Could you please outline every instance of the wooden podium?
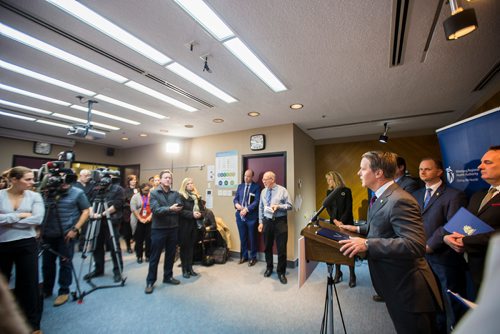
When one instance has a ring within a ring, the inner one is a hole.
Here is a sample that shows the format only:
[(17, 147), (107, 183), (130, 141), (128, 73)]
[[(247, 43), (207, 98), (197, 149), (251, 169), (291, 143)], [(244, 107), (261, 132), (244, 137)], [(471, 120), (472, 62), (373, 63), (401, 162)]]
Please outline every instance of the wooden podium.
[[(315, 233), (321, 228), (325, 228), (344, 233), (353, 237), (362, 237), (360, 234), (349, 232), (329, 223), (319, 220), (319, 226), (315, 226), (311, 225), (307, 226), (301, 231), (301, 235), (305, 237), (305, 257), (307, 261), (315, 261), (327, 263), (327, 270), (328, 270), (324, 312), (321, 327), (321, 334), (334, 333), (333, 300), (333, 290), (335, 290), (335, 298), (337, 301), (344, 331), (344, 333), (347, 333), (337, 292), (332, 275), (333, 271), (333, 264), (342, 264), (354, 266), (355, 259), (344, 256), (340, 251), (341, 245), (339, 242), (322, 236)], [(364, 257), (365, 253), (357, 255)]]
[[(306, 259), (314, 261), (323, 262), (331, 264), (342, 264), (352, 266), (354, 266), (354, 258), (350, 258), (345, 256), (340, 252), (341, 244), (338, 242), (316, 234), (317, 231), (321, 228), (325, 228), (344, 233), (354, 237), (363, 237), (362, 235), (344, 230), (332, 224), (321, 221), (319, 221), (319, 226), (307, 226), (301, 231), (301, 235), (305, 237), (305, 245)], [(364, 257), (365, 253), (361, 253), (357, 256)]]

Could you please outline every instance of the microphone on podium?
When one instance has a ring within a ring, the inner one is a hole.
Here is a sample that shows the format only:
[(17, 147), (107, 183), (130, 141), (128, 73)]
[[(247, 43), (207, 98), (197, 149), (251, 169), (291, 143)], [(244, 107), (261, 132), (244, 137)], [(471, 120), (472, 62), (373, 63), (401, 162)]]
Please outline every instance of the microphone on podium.
[(317, 211), (311, 219), (309, 223), (309, 224), (317, 222), (319, 216), (325, 208), (331, 206), (333, 202), (335, 196), (340, 192), (342, 188), (340, 187), (338, 187), (332, 191), (323, 201), (321, 208)]

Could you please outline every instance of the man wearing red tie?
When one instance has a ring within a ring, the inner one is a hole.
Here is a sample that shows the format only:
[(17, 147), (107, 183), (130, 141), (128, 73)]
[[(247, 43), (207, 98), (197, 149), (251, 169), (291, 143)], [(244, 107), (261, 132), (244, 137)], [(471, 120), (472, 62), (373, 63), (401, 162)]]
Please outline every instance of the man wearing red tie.
[(469, 236), (465, 236), (456, 232), (444, 237), (444, 241), (454, 250), (459, 253), (466, 252), (468, 263), (471, 273), (473, 282), (477, 293), (479, 289), (483, 276), (484, 264), (489, 240), (494, 233), (500, 231), (500, 145), (490, 147), (481, 159), (481, 163), (478, 167), (481, 174), (481, 178), (490, 185), (489, 189), (480, 190), (472, 195), (467, 209), (483, 221), (495, 229), (495, 232), (485, 233)]
[[(257, 230), (258, 210), (260, 195), (260, 186), (253, 181), (254, 171), (249, 169), (244, 172), (244, 182), (238, 186), (233, 202), (236, 209), (235, 215), (240, 238), (240, 259), (239, 264), (242, 264), (248, 261), (248, 266), (252, 266), (256, 264), (257, 260)], [(250, 259), (248, 250), (250, 245)]]

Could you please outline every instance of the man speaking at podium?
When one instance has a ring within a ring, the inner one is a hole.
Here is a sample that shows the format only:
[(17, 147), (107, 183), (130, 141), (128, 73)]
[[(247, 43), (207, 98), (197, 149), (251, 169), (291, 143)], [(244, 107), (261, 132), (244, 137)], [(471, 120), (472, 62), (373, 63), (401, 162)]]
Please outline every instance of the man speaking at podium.
[(368, 230), (367, 239), (355, 238), (340, 241), (342, 245), (340, 250), (346, 256), (352, 257), (361, 252), (366, 252), (373, 285), (378, 295), (384, 298), (390, 316), (398, 333), (436, 333), (436, 312), (438, 308), (443, 306), (436, 281), (424, 257), (426, 244), (423, 224), (418, 203), (413, 197), (399, 187), (393, 180), (396, 168), (396, 154), (388, 152), (368, 152), (363, 154), (358, 174), (364, 187), (371, 189), (375, 194), (375, 199), (372, 203), (368, 212)]

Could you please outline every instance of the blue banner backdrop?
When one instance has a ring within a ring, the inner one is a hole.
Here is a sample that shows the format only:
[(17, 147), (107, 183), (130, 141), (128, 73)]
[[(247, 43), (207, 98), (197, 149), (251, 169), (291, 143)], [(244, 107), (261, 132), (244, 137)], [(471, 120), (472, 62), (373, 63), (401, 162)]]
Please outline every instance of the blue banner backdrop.
[(464, 191), (469, 197), (476, 191), (483, 188), (488, 188), (489, 186), (486, 182), (482, 180), (478, 168), (481, 158), (490, 146), (500, 145), (500, 107), (499, 107), (464, 120), (436, 130), (439, 142), (444, 165), (447, 184), (454, 188)]

